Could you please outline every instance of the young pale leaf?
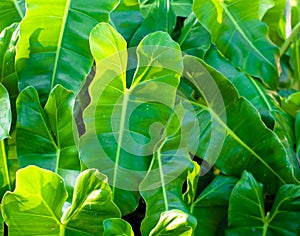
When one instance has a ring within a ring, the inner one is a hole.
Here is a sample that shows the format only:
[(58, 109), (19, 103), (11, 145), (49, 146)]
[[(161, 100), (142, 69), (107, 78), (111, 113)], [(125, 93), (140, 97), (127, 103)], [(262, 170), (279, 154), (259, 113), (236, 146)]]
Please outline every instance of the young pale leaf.
[(130, 42), (130, 46), (133, 47), (133, 46), (137, 46), (143, 37), (150, 33), (158, 31), (162, 31), (166, 32), (170, 34), (172, 33), (175, 27), (176, 23), (176, 16), (174, 13), (172, 6), (169, 0), (165, 1), (166, 0), (157, 0), (152, 6), (151, 4), (151, 9), (141, 25), (137, 30), (133, 36)]
[(193, 234), (193, 227), (192, 227), (188, 224), (190, 215), (182, 211), (173, 209), (175, 210), (166, 211), (161, 214), (159, 221), (156, 226), (152, 229), (149, 235), (152, 236), (175, 235), (178, 236), (192, 236)]
[(66, 88), (71, 90), (75, 93), (77, 93), (90, 70), (93, 62), (92, 56), (90, 52), (88, 39), (90, 32), (95, 25), (101, 21), (108, 21), (110, 12), (117, 6), (119, 0), (88, 1), (87, 3), (80, 0), (55, 0), (55, 2), (46, 0), (26, 0), (27, 11), (25, 16), (20, 25), (20, 39), (17, 46), (16, 65), (19, 82), (19, 86), (21, 90), (30, 85), (36, 88), (41, 98), (43, 105), (54, 85), (60, 84)]
[(187, 54), (195, 56), (202, 58), (206, 53), (210, 47), (211, 43), (210, 36), (206, 29), (200, 24), (194, 13), (193, 13), (188, 16), (188, 18), (184, 21), (184, 25), (181, 31), (180, 38), (179, 36), (178, 42), (180, 46), (182, 51)]
[(0, 26), (0, 32), (5, 28), (16, 22), (20, 22), (24, 16), (25, 12), (25, 1), (23, 0), (3, 0), (1, 1), (0, 2), (0, 13), (1, 17)]
[[(176, 89), (179, 83), (179, 79), (182, 72), (182, 59), (179, 45), (173, 41), (167, 33), (157, 32), (146, 36), (137, 47), (138, 67), (135, 73), (133, 82), (129, 89), (126, 88), (126, 73), (127, 59), (126, 42), (118, 32), (106, 23), (101, 23), (91, 32), (91, 49), (96, 61), (96, 75), (90, 86), (91, 103), (85, 111), (83, 115), (86, 128), (86, 133), (80, 138), (80, 146), (81, 158), (86, 166), (100, 169), (109, 179), (113, 194), (113, 199), (120, 208), (123, 214), (129, 213), (135, 209), (138, 203), (139, 194), (137, 192), (139, 184), (145, 175), (149, 165), (155, 144), (160, 140), (161, 127), (158, 123), (165, 124), (168, 120), (175, 102)], [(156, 96), (164, 90), (164, 96)]]
[(67, 193), (62, 178), (56, 174), (46, 170), (33, 166), (28, 166), (27, 168), (19, 170), (17, 173), (16, 182), (16, 188), (14, 192), (8, 192), (3, 196), (1, 209), (3, 217), (9, 229), (8, 233), (12, 236), (25, 235), (23, 236), (42, 235), (49, 235), (50, 232), (53, 235), (60, 235), (61, 229), (60, 217), (62, 216), (62, 208), (67, 198)]
[(187, 187), (186, 191), (183, 195), (183, 198), (185, 202), (188, 206), (191, 206), (195, 199), (197, 190), (197, 186), (200, 174), (200, 167), (198, 163), (194, 161), (193, 160), (193, 164), (194, 166), (192, 170), (188, 170), (187, 181)]
[(296, 92), (296, 93), (291, 94), (288, 98), (284, 99), (281, 104), (283, 109), (287, 112), (292, 116), (295, 118), (297, 113), (300, 109), (300, 92)]
[[(176, 209), (185, 212), (184, 223), (182, 222), (187, 228), (184, 228), (184, 231), (192, 232), (196, 225), (196, 220), (189, 212), (182, 195), (182, 189), (183, 183), (186, 181), (188, 169), (191, 171), (191, 166), (192, 162), (187, 151), (187, 134), (183, 128), (188, 128), (181, 126), (185, 113), (183, 107), (179, 105), (175, 110), (169, 121), (165, 127), (165, 131), (162, 135), (162, 139), (156, 152), (153, 156), (151, 164), (145, 179), (140, 183), (140, 192), (146, 203), (146, 216), (142, 222), (141, 229), (142, 235), (149, 235), (150, 231), (158, 224), (158, 228), (153, 230), (154, 232), (162, 230), (161, 226), (164, 224), (166, 219), (160, 213)], [(178, 221), (177, 216), (182, 220), (182, 216), (174, 214), (174, 216)], [(176, 221), (174, 219), (168, 219)], [(159, 222), (160, 219), (163, 222)]]
[(191, 212), (198, 220), (197, 226), (195, 230), (195, 235), (201, 235), (212, 236), (216, 235), (217, 230), (220, 224), (228, 212), (229, 200), (232, 190), (238, 180), (237, 178), (220, 175), (218, 175), (205, 189), (199, 196), (191, 205)]
[(119, 218), (112, 218), (104, 220), (103, 224), (104, 226), (104, 231), (103, 236), (134, 236), (134, 233), (130, 224), (124, 220)]
[(74, 189), (72, 204), (64, 213), (61, 222), (69, 228), (78, 229), (81, 231), (90, 233), (92, 235), (102, 235), (103, 229), (103, 221), (108, 218), (120, 217), (121, 215), (120, 211), (117, 206), (113, 203), (111, 194), (111, 190), (108, 184), (107, 177), (102, 174), (96, 169), (91, 169), (85, 171), (81, 173), (76, 182)]
[(22, 168), (28, 165), (36, 165), (53, 171), (60, 174), (65, 180), (71, 197), (73, 185), (80, 169), (80, 164), (73, 134), (72, 123), (72, 111), (74, 103), (74, 96), (72, 92), (64, 88), (58, 84), (52, 91), (45, 107), (45, 111), (41, 106), (37, 92), (33, 87), (29, 87), (21, 92), (17, 100), (17, 112), (18, 116), (17, 125), (17, 146), (19, 163)]
[[(208, 106), (199, 104), (194, 106), (198, 116), (200, 126), (199, 145), (197, 155), (204, 158), (210, 165), (214, 164), (226, 174), (231, 175), (240, 176), (244, 169), (252, 172), (259, 180), (265, 184), (267, 191), (274, 193), (279, 185), (287, 183), (298, 183), (294, 175), (293, 166), (277, 136), (263, 124), (257, 111), (249, 102), (239, 95), (231, 83), (221, 74), (206, 64), (200, 59), (189, 56), (185, 56), (184, 61), (185, 70), (184, 74), (203, 96), (207, 100)], [(211, 91), (211, 85), (216, 91)]]
[[(298, 235), (300, 223), (296, 219), (300, 217), (300, 186), (298, 185), (289, 184), (281, 186), (276, 196), (271, 212), (268, 212), (265, 216), (265, 211), (263, 197), (263, 186), (255, 180), (251, 173), (244, 171), (241, 179), (234, 188), (230, 197), (228, 221), (229, 225), (227, 231), (227, 236), (242, 234), (246, 236), (261, 235)], [(241, 196), (245, 196), (242, 199)]]
[(5, 87), (1, 84), (0, 85), (0, 107), (1, 111), (0, 116), (0, 140), (4, 140), (4, 139), (9, 137), (10, 136), (9, 134), (11, 126), (12, 117), (11, 108), (10, 104), (9, 95)]
[(237, 67), (249, 74), (263, 80), (270, 88), (276, 88), (278, 83), (279, 75), (277, 64), (279, 60), (279, 50), (267, 37), (267, 28), (265, 24), (258, 20), (258, 8), (260, 0), (247, 1), (241, 0), (226, 1), (212, 0), (205, 1), (201, 0), (195, 0), (193, 6), (193, 10), (202, 25), (204, 25), (211, 35), (212, 41), (222, 53), (226, 57)]

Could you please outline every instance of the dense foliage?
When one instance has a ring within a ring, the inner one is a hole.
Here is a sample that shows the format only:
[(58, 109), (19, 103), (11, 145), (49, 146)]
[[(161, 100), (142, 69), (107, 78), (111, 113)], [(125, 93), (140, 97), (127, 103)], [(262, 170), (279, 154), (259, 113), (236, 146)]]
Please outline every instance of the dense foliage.
[(74, 236), (103, 235), (229, 235), (263, 235), (298, 235), (300, 231), (300, 59), (300, 1), (293, 0), (56, 0), (0, 0), (0, 161), (1, 235), (70, 235)]

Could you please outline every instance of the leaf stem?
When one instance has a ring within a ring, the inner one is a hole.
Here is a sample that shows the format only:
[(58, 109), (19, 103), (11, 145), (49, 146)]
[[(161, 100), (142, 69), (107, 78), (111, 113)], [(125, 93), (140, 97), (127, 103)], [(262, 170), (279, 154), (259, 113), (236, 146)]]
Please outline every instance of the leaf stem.
[(5, 174), (6, 182), (7, 180), (8, 188), (11, 192), (12, 190), (12, 188), (9, 175), (8, 165), (7, 161), (7, 157), (5, 149), (5, 145), (4, 140), (2, 140), (0, 141), (1, 143), (1, 150), (2, 156), (1, 154), (3, 161), (3, 166)]
[(281, 47), (280, 50), (280, 58), (283, 55), (296, 36), (300, 31), (300, 21), (293, 29), (292, 33), (290, 35), (285, 41)]

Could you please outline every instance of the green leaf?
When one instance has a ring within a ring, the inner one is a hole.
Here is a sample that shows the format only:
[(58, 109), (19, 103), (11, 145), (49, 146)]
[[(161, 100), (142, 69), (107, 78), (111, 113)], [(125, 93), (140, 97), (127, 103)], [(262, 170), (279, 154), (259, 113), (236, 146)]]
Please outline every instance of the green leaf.
[(204, 27), (200, 24), (198, 20), (192, 12), (184, 22), (184, 26), (182, 27), (180, 36), (178, 40), (178, 42), (180, 45), (181, 49), (184, 53), (202, 58), (208, 50), (210, 47), (211, 43), (209, 34)]
[(238, 179), (230, 176), (218, 175), (205, 189), (199, 196), (192, 204), (191, 209), (191, 213), (198, 219), (203, 219), (198, 221), (197, 226), (195, 230), (195, 235), (203, 235), (212, 236), (216, 235), (218, 227), (228, 212), (229, 200), (232, 190), (236, 183), (237, 183)]
[(279, 73), (276, 65), (279, 63), (279, 49), (274, 45), (270, 41), (267, 37), (267, 29), (266, 25), (258, 20), (258, 10), (259, 0), (249, 1), (240, 0), (228, 1), (210, 0), (206, 1), (198, 0), (194, 0), (193, 10), (202, 25), (210, 32), (212, 41), (222, 53), (227, 58), (237, 67), (249, 74), (263, 80), (266, 84), (272, 88), (276, 88), (278, 83)]
[[(103, 221), (108, 218), (120, 217), (121, 215), (120, 211), (113, 201), (112, 202), (111, 190), (108, 184), (107, 177), (102, 174), (96, 169), (90, 169), (92, 170), (87, 170), (81, 173), (76, 182), (74, 189), (72, 204), (64, 213), (62, 217), (61, 222), (69, 228), (68, 232), (71, 233), (71, 232), (75, 233), (77, 230), (88, 233), (92, 235), (102, 235), (104, 229), (103, 225)], [(78, 229), (73, 231), (72, 229)]]
[(152, 236), (169, 235), (188, 236), (192, 236), (193, 234), (193, 228), (187, 223), (190, 216), (186, 213), (182, 211), (178, 210), (169, 210), (171, 211), (166, 211), (161, 214), (159, 221), (156, 226), (152, 229), (149, 235)]
[[(262, 236), (271, 235), (297, 235), (300, 224), (296, 219), (300, 216), (300, 186), (291, 184), (281, 186), (276, 196), (271, 212), (268, 212), (265, 216), (265, 212), (263, 196), (263, 186), (255, 180), (251, 173), (245, 171), (242, 175), (241, 179), (234, 188), (231, 195), (229, 205), (229, 212), (228, 219), (229, 225), (227, 231), (227, 236), (236, 235), (264, 235)], [(245, 196), (242, 199), (241, 196)]]
[(77, 93), (90, 70), (93, 62), (92, 56), (90, 52), (88, 38), (91, 30), (99, 21), (108, 21), (110, 12), (117, 6), (119, 0), (91, 1), (87, 4), (81, 0), (57, 0), (55, 3), (55, 9), (53, 9), (54, 2), (46, 0), (26, 0), (27, 11), (25, 16), (20, 25), (20, 39), (17, 46), (16, 65), (18, 76), (20, 89), (22, 90), (28, 86), (34, 86), (37, 90), (41, 98), (43, 105), (51, 91), (57, 83)]
[(282, 108), (288, 113), (295, 118), (297, 113), (300, 108), (300, 92), (296, 92), (296, 93), (291, 94), (288, 98), (284, 99), (281, 104)]
[[(298, 111), (298, 112), (295, 119), (295, 127), (294, 125), (295, 129), (296, 143), (296, 150), (298, 158), (300, 157), (300, 111)], [(299, 160), (298, 161), (299, 163)]]
[(25, 12), (25, 1), (23, 0), (3, 0), (1, 1), (0, 2), (0, 13), (1, 17), (0, 26), (0, 32), (5, 28), (16, 22), (20, 22), (24, 16)]
[(273, 0), (274, 4), (266, 13), (262, 19), (262, 21), (266, 23), (268, 25), (269, 29), (269, 36), (271, 40), (275, 43), (280, 46), (282, 44), (285, 37), (285, 32), (282, 30), (286, 28), (281, 27), (281, 25), (285, 25), (284, 21), (285, 16), (285, 12), (286, 0)]
[(172, 33), (175, 27), (176, 23), (176, 16), (174, 13), (172, 6), (169, 0), (156, 0), (151, 7), (151, 8), (140, 27), (137, 30), (133, 36), (130, 42), (130, 46), (133, 47), (133, 46), (137, 46), (139, 43), (147, 34), (158, 31), (162, 31), (166, 32), (170, 34)]
[(65, 179), (70, 197), (71, 195), (74, 183), (80, 169), (80, 165), (77, 148), (75, 144), (72, 124), (72, 112), (74, 104), (74, 96), (71, 91), (67, 90), (58, 84), (52, 91), (48, 100), (45, 106), (45, 110), (41, 107), (37, 92), (33, 87), (29, 87), (21, 92), (17, 100), (17, 111), (18, 115), (17, 126), (17, 146), (19, 163), (22, 168), (28, 165), (36, 165), (43, 168), (51, 170), (59, 174)]
[(235, 68), (230, 62), (220, 55), (220, 54), (213, 46), (205, 56), (205, 61), (219, 71), (229, 79), (233, 84), (238, 91), (239, 95), (245, 98), (259, 111), (261, 118), (268, 128), (274, 131), (284, 146), (287, 154), (292, 164), (296, 160), (294, 150), (294, 143), (293, 122), (292, 117), (285, 113), (280, 107), (277, 101), (272, 97), (274, 93), (273, 94), (265, 89), (263, 85), (258, 81), (246, 75)]
[[(101, 23), (91, 32), (91, 49), (96, 61), (97, 72), (90, 86), (91, 103), (84, 113), (84, 120), (86, 127), (86, 133), (80, 138), (80, 157), (86, 166), (97, 168), (108, 176), (113, 194), (113, 199), (121, 210), (123, 215), (132, 211), (137, 207), (139, 195), (136, 191), (148, 168), (155, 144), (160, 139), (159, 134), (162, 127), (156, 123), (166, 124), (175, 102), (176, 89), (179, 83), (179, 79), (182, 72), (182, 59), (178, 44), (173, 41), (167, 33), (161, 32), (154, 33), (144, 38), (137, 48), (138, 62), (138, 67), (135, 73), (133, 82), (129, 89), (126, 88), (126, 71), (127, 59), (126, 42), (119, 33), (107, 24)], [(156, 96), (164, 88), (164, 97), (160, 98)]]
[(137, 0), (130, 3), (126, 4), (126, 1), (123, 0), (118, 6), (111, 14), (111, 21), (113, 25), (117, 30), (124, 38), (127, 42), (129, 42), (136, 31), (142, 23), (144, 19), (141, 14), (140, 11), (139, 3)]
[[(183, 199), (182, 192), (183, 183), (185, 182), (192, 163), (187, 149), (188, 133), (186, 131), (188, 127), (183, 127), (181, 126), (185, 113), (185, 111), (181, 105), (177, 105), (174, 111), (162, 134), (162, 140), (158, 144), (157, 150), (154, 154), (147, 174), (140, 185), (140, 192), (146, 203), (146, 214), (141, 226), (141, 231), (143, 235), (152, 235), (161, 234), (155, 231), (161, 231), (162, 224), (166, 224), (170, 221), (181, 221), (179, 229), (183, 223), (185, 227), (183, 231), (188, 231), (189, 235), (197, 223), (196, 219), (190, 214), (188, 208)], [(175, 213), (173, 218), (172, 213), (168, 213), (164, 216), (162, 213), (171, 210), (179, 210), (186, 216), (182, 218), (182, 214), (176, 215)], [(167, 231), (178, 227), (175, 225), (166, 228)], [(154, 227), (157, 223), (158, 227)], [(177, 216), (180, 218), (176, 220)], [(155, 229), (151, 231), (153, 227)]]
[[(0, 235), (3, 236), (4, 236), (4, 221), (1, 213), (0, 215), (0, 226), (1, 224), (0, 229)], [(1, 204), (0, 206), (1, 208)]]
[(50, 171), (34, 166), (29, 166), (18, 171), (16, 188), (14, 192), (7, 192), (4, 197), (2, 203), (2, 213), (9, 230), (9, 235), (31, 235), (74, 235), (79, 236), (103, 235), (103, 221), (107, 218), (120, 217), (120, 212), (111, 199), (111, 191), (107, 183), (107, 178), (98, 171), (94, 169), (87, 170), (81, 173), (77, 179), (74, 191), (72, 205), (62, 214), (63, 206), (67, 198), (67, 193), (65, 188), (63, 179), (58, 175)]
[(16, 186), (15, 192), (8, 192), (3, 196), (1, 209), (3, 217), (9, 229), (8, 233), (12, 236), (23, 235), (50, 235), (58, 235), (61, 230), (60, 218), (62, 215), (62, 208), (67, 198), (67, 193), (65, 189), (64, 183), (61, 177), (49, 171), (34, 166), (30, 166), (24, 169), (20, 169), (17, 173)]
[(261, 20), (263, 18), (270, 8), (274, 7), (275, 3), (276, 0), (261, 0), (259, 1), (258, 12), (258, 18)]
[(188, 79), (202, 95), (208, 105), (194, 104), (200, 124), (199, 145), (197, 156), (203, 157), (210, 165), (214, 164), (224, 173), (230, 175), (240, 176), (244, 169), (252, 172), (256, 178), (265, 184), (267, 191), (272, 192), (276, 191), (279, 185), (287, 183), (298, 183), (294, 175), (293, 167), (282, 145), (276, 135), (264, 125), (257, 111), (249, 102), (239, 95), (231, 83), (222, 75), (199, 59), (189, 56), (185, 56), (184, 61), (184, 74)]
[(0, 37), (0, 80), (2, 84), (6, 87), (11, 97), (13, 113), (15, 113), (15, 101), (17, 96), (19, 92), (18, 90), (17, 77), (15, 69), (15, 62), (16, 46), (19, 36), (19, 28), (17, 23), (10, 26), (1, 32)]
[(130, 224), (124, 220), (119, 218), (112, 218), (104, 220), (103, 225), (104, 223), (104, 231), (103, 236), (134, 236), (134, 233)]
[[(169, 3), (172, 7), (176, 16), (184, 17), (188, 17), (190, 14), (192, 10), (192, 5), (193, 1), (191, 0), (170, 0)], [(156, 5), (157, 0), (141, 0), (141, 11), (144, 16), (146, 16), (150, 13), (149, 12), (155, 3)]]

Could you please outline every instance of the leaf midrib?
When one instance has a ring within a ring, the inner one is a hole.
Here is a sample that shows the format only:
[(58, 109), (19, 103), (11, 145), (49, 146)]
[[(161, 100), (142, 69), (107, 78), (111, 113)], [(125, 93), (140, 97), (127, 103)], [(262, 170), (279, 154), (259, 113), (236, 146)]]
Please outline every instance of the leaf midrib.
[(207, 110), (217, 121), (217, 122), (225, 128), (229, 135), (230, 136), (235, 140), (243, 147), (248, 151), (255, 157), (264, 165), (284, 184), (286, 184), (286, 182), (270, 167), (268, 163), (267, 163), (255, 152), (242, 140), (227, 126), (213, 110), (198, 103), (191, 101), (190, 102), (196, 105), (196, 106), (200, 106), (203, 109)]
[(67, 21), (68, 16), (68, 12), (71, 4), (71, 0), (67, 0), (66, 4), (62, 21), (62, 26), (60, 32), (57, 48), (56, 53), (54, 64), (53, 73), (52, 72), (51, 84), (50, 91), (52, 90), (55, 84), (55, 78), (57, 74), (58, 61), (59, 61), (61, 50), (62, 43), (65, 29)]

